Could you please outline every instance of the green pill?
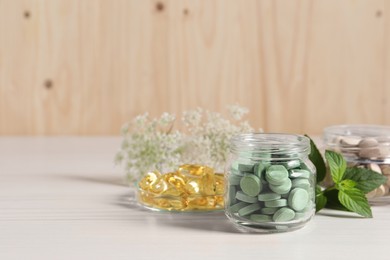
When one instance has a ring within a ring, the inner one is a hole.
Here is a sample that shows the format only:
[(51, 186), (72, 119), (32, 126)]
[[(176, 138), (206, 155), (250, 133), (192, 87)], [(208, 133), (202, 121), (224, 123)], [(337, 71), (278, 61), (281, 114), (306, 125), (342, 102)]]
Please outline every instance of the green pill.
[(265, 207), (272, 208), (284, 207), (288, 205), (288, 203), (286, 199), (279, 199), (277, 200), (267, 201), (263, 204), (265, 204)]
[(283, 222), (293, 220), (295, 216), (295, 212), (292, 209), (285, 207), (278, 209), (273, 216), (273, 220), (276, 222)]
[(267, 166), (265, 163), (261, 162), (257, 163), (254, 167), (254, 174), (260, 178), (264, 178), (264, 174), (266, 170)]
[(238, 167), (239, 163), (236, 161), (234, 161), (231, 165), (231, 170), (234, 171), (239, 171)]
[(261, 201), (269, 201), (276, 200), (281, 198), (281, 195), (280, 194), (268, 192), (269, 193), (263, 193), (258, 195), (258, 200)]
[(300, 211), (304, 209), (307, 205), (309, 201), (309, 196), (308, 192), (304, 189), (300, 188), (296, 188), (291, 191), (288, 199), (288, 203), (289, 207), (296, 211)]
[(238, 166), (238, 170), (241, 172), (253, 172), (254, 170), (254, 165), (252, 164), (243, 164), (239, 163)]
[(235, 204), (231, 206), (230, 206), (229, 210), (232, 212), (237, 212), (242, 208), (249, 205), (248, 203), (244, 202), (239, 202)]
[(309, 179), (310, 175), (310, 172), (308, 170), (298, 169), (292, 169), (294, 170), (290, 170), (289, 177), (292, 178), (302, 178)]
[(292, 186), (292, 183), (290, 179), (288, 177), (283, 184), (279, 185), (275, 185), (269, 184), (269, 188), (274, 192), (280, 194), (285, 194), (289, 192)]
[(301, 162), (299, 161), (301, 160), (292, 160), (288, 161), (283, 163), (283, 164), (287, 169), (291, 169), (295, 168), (300, 167)]
[(306, 217), (306, 213), (302, 212), (295, 212), (295, 215), (294, 220), (300, 220), (305, 218)]
[(311, 171), (310, 168), (304, 163), (302, 161), (299, 168), (306, 170)]
[(237, 175), (233, 174), (232, 173), (229, 177), (229, 184), (232, 185), (239, 185), (241, 180), (241, 177)]
[(256, 203), (258, 200), (256, 195), (256, 197), (252, 197), (247, 195), (242, 191), (238, 191), (236, 194), (236, 199), (237, 199), (244, 202), (251, 203)]
[(288, 199), (289, 195), (289, 193), (284, 193), (286, 194), (281, 194), (281, 198)]
[(243, 173), (238, 170), (231, 168), (231, 175), (239, 176), (240, 177), (244, 176), (244, 173)]
[(292, 187), (294, 188), (298, 188), (309, 189), (311, 185), (310, 184), (309, 180), (304, 178), (297, 178), (292, 181)]
[(232, 185), (230, 185), (229, 188), (229, 201), (230, 205), (234, 204), (236, 203), (236, 199), (235, 197), (237, 189), (236, 186)]
[(282, 165), (272, 165), (267, 168), (265, 176), (267, 181), (271, 184), (274, 185), (280, 185), (284, 183), (287, 178), (288, 180), (288, 172), (286, 168)]
[(260, 192), (262, 188), (262, 184), (260, 180), (256, 175), (250, 174), (246, 174), (245, 176), (241, 178), (240, 182), (240, 186), (242, 191), (249, 196), (253, 197), (258, 195)]
[(262, 214), (271, 215), (273, 215), (279, 208), (276, 207), (274, 208), (265, 207), (260, 210)]
[(308, 202), (306, 207), (302, 210), (299, 212), (304, 213), (311, 211), (315, 208), (315, 205), (310, 199), (309, 202)]
[(261, 223), (267, 222), (271, 222), (272, 221), (272, 217), (268, 215), (260, 214), (254, 214), (250, 215), (250, 220)]
[(252, 204), (244, 207), (239, 210), (238, 213), (241, 216), (245, 216), (250, 214), (253, 213), (261, 208), (261, 205), (257, 203), (253, 204)]
[(278, 230), (282, 230), (284, 231), (288, 230), (288, 226), (287, 226), (278, 225), (274, 227)]

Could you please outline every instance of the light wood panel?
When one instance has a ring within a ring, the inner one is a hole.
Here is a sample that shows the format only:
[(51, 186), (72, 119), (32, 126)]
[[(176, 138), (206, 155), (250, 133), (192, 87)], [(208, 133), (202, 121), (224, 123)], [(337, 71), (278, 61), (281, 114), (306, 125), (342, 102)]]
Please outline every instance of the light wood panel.
[(262, 127), (267, 131), (307, 133), (319, 134), (326, 125), (345, 123), (363, 123), (390, 124), (390, 70), (390, 40), (389, 1), (383, 0), (330, 0), (298, 1), (168, 0), (164, 1), (108, 0), (0, 0), (0, 135), (20, 135), (117, 134), (121, 125), (137, 114), (148, 111), (154, 116), (166, 111), (178, 114), (182, 111), (200, 106), (215, 111), (225, 111), (226, 105), (238, 103), (249, 108), (251, 112), (248, 118), (255, 127)]

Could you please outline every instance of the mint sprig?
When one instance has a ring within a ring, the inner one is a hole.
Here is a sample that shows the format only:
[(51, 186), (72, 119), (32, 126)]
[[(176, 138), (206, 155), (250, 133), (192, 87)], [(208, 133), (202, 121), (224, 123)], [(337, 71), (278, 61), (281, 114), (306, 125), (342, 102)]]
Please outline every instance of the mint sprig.
[(339, 190), (338, 194), (338, 198), (342, 205), (346, 207), (349, 211), (355, 212), (364, 217), (370, 218), (372, 217), (372, 213), (366, 197), (363, 191), (360, 190), (356, 188), (346, 188), (348, 189)]
[(317, 174), (316, 178), (318, 184), (319, 183), (323, 181), (325, 177), (326, 173), (326, 166), (321, 154), (313, 141), (308, 135), (304, 135), (310, 139), (310, 143), (311, 151), (309, 155), (309, 158), (313, 163), (316, 167)]
[[(331, 176), (334, 183), (332, 186), (323, 189), (319, 184), (323, 179), (323, 177), (319, 178), (317, 176), (316, 199), (316, 210), (317, 212), (324, 208), (329, 208), (354, 212), (364, 217), (371, 218), (372, 216), (372, 212), (365, 194), (377, 188), (386, 182), (387, 178), (376, 172), (368, 169), (353, 167), (348, 167), (346, 162), (342, 155), (333, 151), (327, 150), (325, 152), (325, 157), (329, 167)], [(311, 141), (312, 149), (309, 157), (318, 170), (322, 171), (325, 164), (323, 158), (316, 147), (313, 141)]]
[(328, 163), (333, 181), (337, 184), (340, 183), (343, 178), (346, 168), (346, 162), (342, 156), (342, 155), (335, 152), (330, 151), (326, 151), (325, 156)]
[(375, 189), (386, 182), (387, 178), (384, 176), (374, 171), (368, 169), (362, 168), (358, 168), (354, 167), (356, 168), (347, 168), (345, 174), (344, 178), (347, 179), (352, 180), (356, 182), (356, 188), (361, 189), (364, 193), (368, 193)]

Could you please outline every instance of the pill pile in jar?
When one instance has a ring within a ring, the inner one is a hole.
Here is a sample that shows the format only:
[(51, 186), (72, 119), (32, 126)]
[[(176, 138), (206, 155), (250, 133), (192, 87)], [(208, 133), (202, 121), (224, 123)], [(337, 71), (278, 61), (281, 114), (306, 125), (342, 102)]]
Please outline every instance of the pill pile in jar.
[(225, 197), (225, 214), (239, 229), (250, 232), (264, 232), (262, 233), (289, 231), (303, 227), (315, 213), (315, 189), (316, 169), (307, 156), (310, 152), (310, 143), (308, 138), (300, 135), (271, 133), (267, 134), (262, 133), (238, 134), (231, 141), (231, 158), (227, 166), (227, 191)]
[(260, 162), (252, 164), (233, 163), (229, 179), (229, 205), (227, 211), (231, 214), (237, 215), (241, 218), (260, 223), (269, 222), (283, 222), (302, 219), (313, 214), (314, 204), (314, 183), (309, 170), (302, 164), (300, 160), (292, 160), (283, 162)]
[(360, 167), (370, 169), (387, 177), (389, 181), (366, 195), (370, 202), (390, 202), (388, 199), (390, 194), (390, 127), (370, 125), (336, 125), (324, 129), (324, 142), (327, 149), (341, 153), (346, 160), (349, 167)]
[(157, 171), (147, 172), (138, 183), (138, 189), (137, 193), (138, 201), (144, 206), (151, 209), (171, 211), (207, 211), (220, 210), (224, 208), (224, 196), (225, 186), (224, 175), (219, 173), (215, 173), (213, 168), (201, 165), (186, 164), (181, 166), (175, 171), (163, 174)]

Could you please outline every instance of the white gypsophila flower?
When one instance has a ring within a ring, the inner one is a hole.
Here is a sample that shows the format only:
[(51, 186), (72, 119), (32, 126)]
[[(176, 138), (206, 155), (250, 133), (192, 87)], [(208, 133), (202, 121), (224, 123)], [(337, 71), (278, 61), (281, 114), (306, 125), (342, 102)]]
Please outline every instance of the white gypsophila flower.
[(146, 111), (146, 113), (136, 116), (133, 121), (136, 125), (140, 125), (140, 126), (145, 124), (148, 120), (149, 115)]
[(228, 106), (228, 110), (233, 118), (233, 119), (237, 120), (241, 120), (243, 116), (249, 112), (249, 109), (242, 107), (238, 105), (230, 105), (232, 106)]
[(129, 123), (125, 123), (122, 127), (121, 129), (121, 133), (122, 135), (126, 134), (129, 130)]
[(165, 112), (165, 113), (162, 114), (160, 118), (160, 124), (164, 126), (165, 125), (171, 125), (175, 120), (175, 116), (171, 114)]
[(182, 120), (186, 126), (198, 126), (200, 123), (202, 119), (202, 109), (200, 108), (196, 108), (198, 109), (183, 112), (183, 115)]
[(159, 119), (150, 119), (147, 113), (138, 116), (133, 119), (131, 124), (125, 125), (122, 129), (123, 139), (120, 152), (116, 156), (116, 162), (123, 164), (129, 180), (132, 181), (139, 179), (141, 175), (149, 171), (157, 170), (163, 173), (169, 172), (175, 169), (180, 165), (185, 163), (206, 165), (212, 167), (218, 171), (222, 171), (227, 160), (230, 149), (230, 140), (233, 135), (246, 132), (252, 132), (253, 130), (247, 121), (241, 121), (242, 116), (247, 113), (247, 109), (236, 106), (231, 106), (233, 107), (230, 111), (232, 116), (236, 122), (234, 124), (229, 120), (224, 118), (221, 114), (205, 111), (200, 108), (182, 113), (182, 121), (186, 127), (185, 132), (175, 131), (172, 130), (175, 119), (175, 116), (168, 113), (163, 113)]

